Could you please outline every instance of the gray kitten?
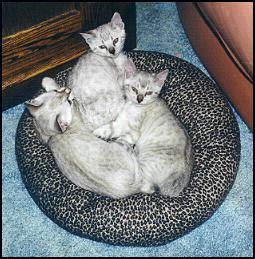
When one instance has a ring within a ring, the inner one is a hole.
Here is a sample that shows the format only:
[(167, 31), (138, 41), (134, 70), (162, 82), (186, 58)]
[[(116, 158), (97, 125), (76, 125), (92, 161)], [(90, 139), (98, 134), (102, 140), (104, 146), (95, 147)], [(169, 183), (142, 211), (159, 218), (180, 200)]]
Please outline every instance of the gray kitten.
[(48, 144), (55, 158), (56, 163), (63, 174), (74, 183), (82, 188), (115, 198), (121, 198), (139, 192), (151, 193), (153, 190), (147, 189), (142, 186), (147, 186), (147, 182), (142, 178), (137, 160), (135, 154), (126, 150), (123, 146), (117, 143), (113, 142), (108, 143), (96, 137), (86, 126), (86, 122), (82, 119), (75, 100), (70, 89), (64, 87), (60, 88), (52, 78), (43, 78), (42, 85), (47, 92), (40, 95), (36, 98), (25, 103), (33, 119), (37, 130), (43, 142)]
[(121, 109), (124, 104), (123, 91), (122, 87), (124, 75), (123, 65), (127, 58), (122, 52), (126, 35), (123, 22), (119, 14), (115, 13), (109, 23), (102, 25), (97, 28), (86, 33), (81, 33), (92, 51), (82, 56), (70, 74), (68, 81), (68, 87), (70, 88), (77, 101), (83, 118), (89, 122), (88, 126), (90, 129), (94, 129), (111, 121), (116, 118)]
[(157, 186), (159, 187), (161, 194), (169, 196), (178, 196), (179, 194), (188, 183), (192, 167), (191, 143), (184, 129), (182, 128), (180, 123), (169, 110), (164, 101), (157, 97), (168, 75), (168, 69), (157, 74), (153, 74), (137, 70), (132, 60), (128, 60), (125, 66), (126, 74), (124, 82), (125, 90), (127, 101), (117, 118), (112, 122), (96, 129), (93, 133), (103, 138), (115, 138), (124, 145), (130, 145), (130, 149), (135, 144), (135, 152), (138, 158), (140, 168), (143, 176), (148, 183), (143, 190)]

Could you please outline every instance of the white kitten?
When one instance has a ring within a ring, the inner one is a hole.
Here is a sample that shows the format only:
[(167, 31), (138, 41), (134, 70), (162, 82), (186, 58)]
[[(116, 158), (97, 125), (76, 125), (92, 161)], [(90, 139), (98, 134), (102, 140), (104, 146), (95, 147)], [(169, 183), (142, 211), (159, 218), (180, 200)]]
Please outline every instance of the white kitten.
[(114, 142), (108, 143), (96, 137), (87, 128), (80, 116), (79, 112), (76, 108), (76, 102), (72, 94), (70, 89), (64, 87), (60, 88), (51, 78), (44, 78), (42, 84), (47, 92), (40, 95), (34, 99), (26, 102), (27, 107), (33, 117), (35, 125), (43, 142), (48, 144), (55, 158), (56, 163), (63, 174), (74, 183), (82, 188), (115, 198), (120, 198), (143, 191), (151, 193), (154, 190), (142, 187), (147, 185), (141, 177), (136, 156), (131, 152), (127, 152), (124, 147)]
[(158, 98), (159, 93), (168, 75), (168, 69), (156, 74), (152, 74), (142, 71), (138, 72), (133, 62), (130, 60), (125, 64), (126, 72), (126, 76), (124, 82), (127, 101), (123, 109), (116, 119), (116, 120), (97, 129), (92, 133), (103, 138), (117, 138), (117, 141), (127, 145), (136, 145), (135, 149), (142, 172), (143, 177), (150, 183), (159, 187), (160, 191), (163, 195), (174, 196), (178, 195), (188, 183), (192, 165), (191, 148), (191, 144), (188, 137), (179, 122), (169, 110), (164, 101)]
[(73, 94), (77, 100), (81, 112), (84, 119), (88, 120), (90, 129), (94, 129), (115, 119), (121, 108), (124, 104), (123, 91), (122, 87), (123, 83), (123, 64), (127, 58), (122, 52), (126, 36), (123, 22), (119, 14), (115, 13), (109, 23), (102, 25), (97, 28), (86, 33), (80, 33), (84, 38), (90, 47), (92, 51), (86, 54), (81, 57), (69, 76), (68, 85), (72, 90)]

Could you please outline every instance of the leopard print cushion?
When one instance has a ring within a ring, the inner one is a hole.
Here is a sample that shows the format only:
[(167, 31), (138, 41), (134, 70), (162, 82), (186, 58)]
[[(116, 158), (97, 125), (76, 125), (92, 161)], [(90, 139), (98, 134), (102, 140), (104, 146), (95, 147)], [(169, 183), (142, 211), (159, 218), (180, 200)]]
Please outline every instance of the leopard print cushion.
[[(16, 154), (19, 167), (24, 183), (28, 191), (41, 210), (58, 225), (74, 234), (95, 240), (120, 245), (145, 246), (162, 245), (187, 233), (201, 224), (211, 216), (223, 201), (233, 184), (239, 164), (240, 154), (240, 139), (238, 125), (230, 107), (220, 90), (208, 77), (192, 64), (178, 58), (163, 53), (139, 51), (128, 52), (128, 56), (132, 58), (138, 69), (153, 72), (159, 72), (167, 68), (170, 72), (161, 94), (171, 110), (180, 120), (186, 129), (192, 141), (194, 156), (194, 165), (190, 181), (179, 197), (172, 198), (164, 197), (157, 193), (151, 195), (137, 194), (123, 199), (117, 200), (94, 193), (80, 188), (71, 182), (60, 172), (48, 147), (40, 142), (31, 117), (25, 109), (19, 123), (16, 136)], [(56, 80), (64, 87), (70, 68), (56, 75)]]

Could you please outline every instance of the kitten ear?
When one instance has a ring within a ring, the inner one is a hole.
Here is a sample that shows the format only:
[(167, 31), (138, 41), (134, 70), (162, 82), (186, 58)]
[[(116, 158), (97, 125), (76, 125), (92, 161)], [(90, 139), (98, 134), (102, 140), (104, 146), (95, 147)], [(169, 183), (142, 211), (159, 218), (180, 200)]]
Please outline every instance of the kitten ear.
[(117, 27), (121, 29), (124, 29), (124, 24), (119, 13), (117, 12), (116, 11), (112, 17), (111, 22), (110, 22), (112, 27), (115, 28)]
[(47, 92), (59, 89), (60, 88), (56, 82), (55, 81), (55, 80), (49, 77), (44, 77), (42, 80), (42, 86), (46, 91)]
[(95, 36), (93, 32), (94, 31), (89, 31), (89, 33), (80, 33), (80, 34), (85, 40), (88, 45), (90, 45), (94, 39), (95, 37)]
[(26, 101), (25, 104), (26, 107), (29, 111), (32, 116), (36, 116), (35, 115), (37, 111), (44, 102), (45, 100), (45, 94), (42, 94), (37, 97), (33, 99)]
[(162, 87), (163, 86), (168, 75), (169, 71), (168, 69), (165, 70), (157, 74), (154, 80), (155, 83), (160, 87)]
[(124, 68), (125, 70), (125, 78), (128, 78), (134, 75), (137, 71), (136, 67), (132, 60), (133, 59), (127, 59), (127, 62), (126, 60)]
[(65, 132), (70, 125), (72, 121), (72, 114), (71, 109), (66, 109), (68, 110), (61, 111), (59, 115), (58, 115), (56, 119), (59, 126), (59, 129), (60, 127), (62, 133)]

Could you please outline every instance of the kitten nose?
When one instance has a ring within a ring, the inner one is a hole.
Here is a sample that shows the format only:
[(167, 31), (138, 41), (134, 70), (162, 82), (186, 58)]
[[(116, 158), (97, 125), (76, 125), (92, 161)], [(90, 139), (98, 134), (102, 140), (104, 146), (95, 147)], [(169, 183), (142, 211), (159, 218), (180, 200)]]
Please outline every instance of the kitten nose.
[(137, 97), (138, 104), (139, 102), (140, 104), (143, 100), (143, 95), (140, 95), (140, 93)]
[(109, 51), (111, 54), (115, 54), (115, 50), (112, 46), (111, 48), (110, 46)]

